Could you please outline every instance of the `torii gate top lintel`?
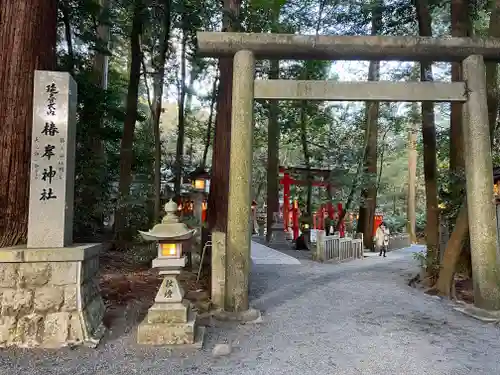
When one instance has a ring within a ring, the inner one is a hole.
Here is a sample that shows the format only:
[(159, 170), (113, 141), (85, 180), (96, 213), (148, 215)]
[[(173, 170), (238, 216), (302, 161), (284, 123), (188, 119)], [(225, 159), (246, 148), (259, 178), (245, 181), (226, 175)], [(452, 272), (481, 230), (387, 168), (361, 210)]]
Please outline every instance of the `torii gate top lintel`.
[(248, 50), (253, 52), (258, 59), (319, 60), (345, 60), (408, 61), (428, 61), (459, 62), (471, 55), (482, 55), (487, 60), (500, 62), (500, 40), (496, 38), (460, 38), (456, 37), (446, 38), (408, 36), (364, 36), (310, 35), (255, 33), (197, 32), (198, 54), (205, 57), (229, 57), (241, 50)]

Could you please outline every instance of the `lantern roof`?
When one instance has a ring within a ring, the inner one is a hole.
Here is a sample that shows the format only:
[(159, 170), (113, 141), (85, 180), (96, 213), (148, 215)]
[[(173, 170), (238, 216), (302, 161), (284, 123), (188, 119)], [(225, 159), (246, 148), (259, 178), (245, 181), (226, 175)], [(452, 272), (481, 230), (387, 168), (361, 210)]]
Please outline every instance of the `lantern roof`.
[(171, 200), (165, 204), (165, 210), (166, 214), (161, 223), (156, 225), (148, 231), (139, 231), (139, 232), (143, 238), (148, 241), (163, 241), (167, 240), (174, 241), (189, 240), (197, 230), (190, 230), (184, 223), (180, 223), (177, 214), (177, 204), (172, 200)]
[(196, 179), (210, 179), (211, 177), (211, 171), (201, 167), (197, 167), (197, 168), (188, 174), (187, 173), (186, 179), (192, 181)]

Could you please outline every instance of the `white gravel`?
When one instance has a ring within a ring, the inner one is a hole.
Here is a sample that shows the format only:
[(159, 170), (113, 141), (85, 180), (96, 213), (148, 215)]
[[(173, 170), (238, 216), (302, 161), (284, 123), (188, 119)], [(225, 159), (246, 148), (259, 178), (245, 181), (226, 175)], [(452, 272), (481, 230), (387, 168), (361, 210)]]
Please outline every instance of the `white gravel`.
[[(320, 264), (301, 259), (301, 265), (254, 265), (251, 290), (253, 306), (263, 311), (264, 323), (248, 325), (221, 324), (216, 327), (209, 327), (204, 349), (182, 354), (171, 353), (163, 348), (138, 347), (134, 342), (134, 328), (125, 334), (115, 333), (96, 349), (81, 348), (58, 351), (25, 351), (13, 349), (0, 351), (0, 375), (18, 375), (52, 374), (77, 375), (84, 374), (101, 375), (133, 374), (150, 375), (184, 374), (195, 375), (207, 374), (236, 375), (264, 374), (275, 375), (348, 375), (355, 374), (378, 375), (424, 375), (500, 374), (500, 330), (494, 326), (479, 322), (454, 311), (448, 303), (425, 295), (407, 286), (406, 281), (414, 267), (413, 248), (389, 253), (387, 258), (373, 257), (340, 265)], [(218, 343), (230, 343), (233, 351), (228, 356), (212, 357), (212, 350)]]

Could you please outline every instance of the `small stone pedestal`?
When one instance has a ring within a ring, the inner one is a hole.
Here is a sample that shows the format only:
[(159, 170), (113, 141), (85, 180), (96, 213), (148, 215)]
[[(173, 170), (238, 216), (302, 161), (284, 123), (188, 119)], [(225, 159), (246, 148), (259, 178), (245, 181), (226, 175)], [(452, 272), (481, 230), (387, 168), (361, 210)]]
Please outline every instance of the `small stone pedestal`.
[(287, 240), (287, 232), (284, 231), (284, 225), (283, 220), (276, 220), (273, 224), (271, 228), (270, 227), (271, 233), (270, 244), (281, 246), (291, 247), (291, 243)]
[[(178, 282), (177, 277), (180, 271), (170, 270), (172, 271), (161, 271), (166, 275), (158, 291), (153, 306), (149, 309), (146, 317), (142, 323), (138, 327), (137, 341), (139, 344), (158, 345), (188, 345), (198, 348), (202, 347), (205, 328), (197, 325), (197, 313), (191, 309), (191, 305), (188, 301), (183, 299), (184, 292)], [(180, 259), (185, 263), (185, 258)]]

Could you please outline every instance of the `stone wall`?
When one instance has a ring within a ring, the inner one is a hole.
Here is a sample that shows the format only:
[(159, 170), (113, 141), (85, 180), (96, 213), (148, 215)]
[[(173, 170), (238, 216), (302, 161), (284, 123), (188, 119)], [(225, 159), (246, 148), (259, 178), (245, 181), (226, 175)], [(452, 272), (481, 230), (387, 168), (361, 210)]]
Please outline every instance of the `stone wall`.
[(395, 235), (391, 235), (389, 241), (389, 245), (387, 250), (389, 251), (406, 248), (411, 246), (411, 242), (410, 237), (408, 234), (397, 234)]
[(99, 268), (99, 253), (101, 246), (93, 244), (59, 249), (23, 249), (18, 247), (0, 249), (0, 347), (10, 346), (55, 348), (70, 345), (85, 344), (97, 344), (104, 331), (102, 320), (105, 308), (101, 297), (96, 278)]

